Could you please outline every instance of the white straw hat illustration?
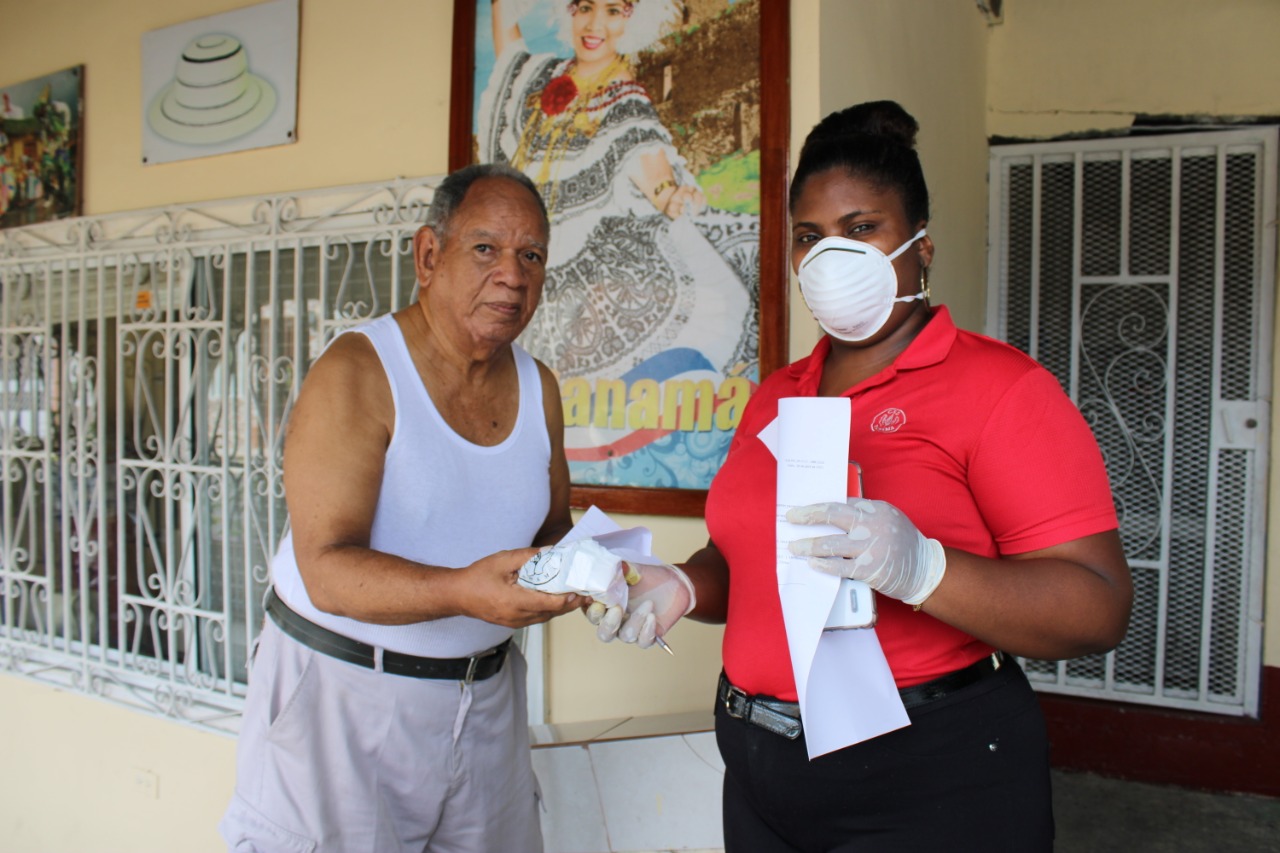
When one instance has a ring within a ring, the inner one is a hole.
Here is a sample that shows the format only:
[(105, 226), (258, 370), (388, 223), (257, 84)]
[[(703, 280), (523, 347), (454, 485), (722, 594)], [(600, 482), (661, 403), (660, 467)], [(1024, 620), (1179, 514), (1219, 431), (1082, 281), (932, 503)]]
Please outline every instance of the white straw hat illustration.
[(229, 35), (213, 33), (196, 37), (184, 49), (177, 67), (176, 77), (159, 92), (152, 102), (148, 114), (149, 124), (156, 133), (173, 141), (189, 144), (216, 144), (244, 135), (262, 125), (271, 114), (276, 104), (276, 94), (271, 84), (250, 72), (246, 52), (238, 39)]

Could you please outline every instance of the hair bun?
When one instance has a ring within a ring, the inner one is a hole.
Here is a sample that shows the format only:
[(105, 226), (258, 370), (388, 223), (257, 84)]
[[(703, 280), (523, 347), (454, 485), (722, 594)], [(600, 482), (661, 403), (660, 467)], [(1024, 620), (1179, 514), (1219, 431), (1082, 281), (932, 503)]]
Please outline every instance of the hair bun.
[(890, 142), (914, 150), (919, 125), (896, 101), (882, 100), (861, 103), (830, 114), (815, 126), (809, 135), (808, 140), (856, 135), (867, 135), (881, 137)]
[(789, 191), (789, 202), (793, 211), (809, 180), (816, 175), (838, 169), (857, 179), (869, 181), (880, 189), (891, 189), (899, 194), (911, 226), (929, 221), (929, 194), (915, 145), (918, 128), (918, 122), (895, 101), (882, 100), (857, 104), (829, 114), (811, 130), (801, 148), (795, 173)]

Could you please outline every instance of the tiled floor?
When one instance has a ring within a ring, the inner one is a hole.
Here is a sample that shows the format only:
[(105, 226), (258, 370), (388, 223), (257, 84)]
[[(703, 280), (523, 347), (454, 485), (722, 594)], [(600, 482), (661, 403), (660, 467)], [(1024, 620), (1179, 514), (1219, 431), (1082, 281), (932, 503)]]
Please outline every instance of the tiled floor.
[[(1280, 852), (1280, 799), (1243, 795), (1213, 793), (1108, 779), (1089, 774), (1054, 772), (1057, 833), (1056, 853), (1254, 853)], [(716, 850), (698, 853), (723, 853)]]
[(1263, 853), (1280, 850), (1280, 799), (1243, 795), (1202, 792), (1173, 787), (1115, 780), (1084, 773), (1054, 772), (1054, 792), (1057, 841), (1054, 853), (1186, 853), (1194, 851), (1209, 853)]
[[(662, 721), (625, 719), (535, 729), (534, 763), (548, 808), (542, 819), (549, 853), (608, 853), (612, 851), (663, 853), (673, 849), (701, 853), (720, 853), (719, 788), (723, 773), (708, 715), (666, 720), (667, 729), (653, 730)], [(1280, 798), (1207, 792), (1105, 778), (1093, 774), (1055, 771), (1053, 781), (1058, 853), (1280, 853)]]
[[(1109, 779), (1090, 774), (1054, 772), (1057, 837), (1055, 853), (1241, 853), (1274, 853), (1280, 850), (1280, 799), (1244, 795), (1213, 793)], [(682, 853), (723, 853), (722, 849), (682, 850)]]

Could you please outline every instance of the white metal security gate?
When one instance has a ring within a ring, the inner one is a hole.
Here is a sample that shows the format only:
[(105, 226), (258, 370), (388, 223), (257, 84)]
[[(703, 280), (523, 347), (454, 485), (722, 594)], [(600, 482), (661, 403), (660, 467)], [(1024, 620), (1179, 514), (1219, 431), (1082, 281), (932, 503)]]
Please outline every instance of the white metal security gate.
[(280, 470), (284, 425), (306, 370), (325, 342), (343, 328), (410, 303), (416, 291), (410, 242), (424, 215), (436, 181), (427, 179), (225, 201), (55, 222), (0, 232), (0, 668), (210, 730), (237, 730), (250, 641), (259, 628), (270, 559), (287, 523)]
[(1261, 625), (1270, 408), (1276, 208), (1276, 131), (1275, 127), (1134, 138), (995, 146), (990, 161), (988, 332), (1026, 350), (1055, 374), (1090, 422), (1105, 456), (1136, 588), (1129, 634), (1113, 653), (1057, 663), (1026, 661), (1029, 676), (1041, 690), (1234, 715), (1256, 715), (1261, 664)]

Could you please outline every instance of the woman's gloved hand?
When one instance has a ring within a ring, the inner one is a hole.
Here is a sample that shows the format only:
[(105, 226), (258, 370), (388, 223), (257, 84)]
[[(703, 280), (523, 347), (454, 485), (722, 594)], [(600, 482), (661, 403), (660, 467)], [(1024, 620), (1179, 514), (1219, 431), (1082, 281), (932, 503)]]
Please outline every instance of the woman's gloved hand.
[(608, 607), (598, 602), (592, 603), (585, 612), (589, 620), (597, 626), (597, 637), (605, 643), (617, 638), (645, 649), (652, 646), (658, 638), (664, 636), (678, 620), (692, 610), (696, 602), (693, 584), (684, 572), (672, 565), (640, 563), (624, 559), (623, 566), (629, 588), (626, 609), (619, 606)]
[(822, 503), (789, 509), (785, 518), (794, 524), (832, 524), (848, 532), (792, 541), (789, 546), (792, 554), (808, 557), (810, 566), (826, 573), (862, 581), (883, 594), (919, 606), (931, 595), (941, 581), (946, 570), (946, 557), (942, 546), (937, 540), (925, 538), (907, 516), (887, 502), (850, 496), (847, 503)]

